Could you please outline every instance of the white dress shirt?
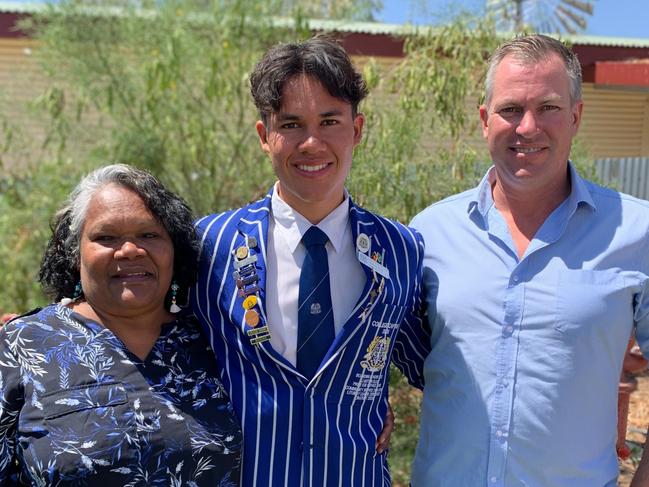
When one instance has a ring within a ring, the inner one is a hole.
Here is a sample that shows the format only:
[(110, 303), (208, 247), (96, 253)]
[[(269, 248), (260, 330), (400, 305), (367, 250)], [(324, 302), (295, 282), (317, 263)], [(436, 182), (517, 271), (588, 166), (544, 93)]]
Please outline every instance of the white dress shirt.
[[(298, 301), (300, 274), (306, 250), (301, 241), (303, 235), (312, 225), (306, 218), (292, 208), (280, 198), (276, 187), (272, 197), (268, 235), (267, 256), (266, 302), (267, 320), (273, 348), (292, 364), (296, 364), (297, 333), (298, 327)], [(366, 278), (356, 254), (349, 218), (349, 198), (346, 192), (344, 201), (316, 226), (330, 238), (326, 245), (328, 261), (335, 333), (339, 333), (357, 302), (364, 287)]]

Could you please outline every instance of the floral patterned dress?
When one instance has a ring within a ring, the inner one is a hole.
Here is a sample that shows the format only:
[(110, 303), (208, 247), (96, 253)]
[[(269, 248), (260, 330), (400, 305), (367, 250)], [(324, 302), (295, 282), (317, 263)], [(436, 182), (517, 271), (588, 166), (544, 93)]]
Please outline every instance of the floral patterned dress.
[(50, 305), (37, 313), (19, 318), (0, 330), (0, 485), (121, 487), (160, 486), (236, 486), (240, 471), (241, 431), (219, 378), (214, 356), (193, 319), (182, 319), (163, 325), (160, 336), (145, 361), (132, 354), (110, 330), (59, 305)]

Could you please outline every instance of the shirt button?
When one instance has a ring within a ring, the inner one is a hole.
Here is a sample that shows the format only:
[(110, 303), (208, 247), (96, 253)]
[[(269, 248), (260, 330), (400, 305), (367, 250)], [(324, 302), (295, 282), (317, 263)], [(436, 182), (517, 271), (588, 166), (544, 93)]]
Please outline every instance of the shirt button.
[[(495, 433), (497, 437), (502, 437), (502, 433), (503, 434), (501, 430), (497, 430), (496, 433)], [(493, 476), (492, 478), (494, 478)]]
[(513, 333), (513, 327), (509, 325), (505, 327), (505, 332), (508, 336), (509, 335)]
[(492, 483), (496, 483), (497, 481), (497, 477), (493, 476), (490, 478), (490, 482)]
[(515, 282), (519, 282), (519, 276), (515, 275), (514, 277), (513, 275), (513, 281)]

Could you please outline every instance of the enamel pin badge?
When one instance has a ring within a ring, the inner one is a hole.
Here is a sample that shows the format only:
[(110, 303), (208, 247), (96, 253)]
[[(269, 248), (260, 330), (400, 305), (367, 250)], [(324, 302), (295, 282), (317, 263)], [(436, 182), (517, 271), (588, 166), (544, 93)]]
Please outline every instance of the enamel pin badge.
[(238, 294), (243, 300), (241, 305), (244, 310), (244, 322), (250, 328), (246, 333), (250, 338), (251, 344), (257, 345), (271, 339), (267, 324), (258, 328), (260, 321), (259, 300), (258, 294), (260, 290), (258, 285), (259, 277), (256, 266), (257, 256), (253, 251), (257, 246), (257, 242), (256, 238), (246, 236), (246, 245), (239, 246), (233, 251), (234, 259), (233, 265), (235, 270), (232, 275), (238, 290)]

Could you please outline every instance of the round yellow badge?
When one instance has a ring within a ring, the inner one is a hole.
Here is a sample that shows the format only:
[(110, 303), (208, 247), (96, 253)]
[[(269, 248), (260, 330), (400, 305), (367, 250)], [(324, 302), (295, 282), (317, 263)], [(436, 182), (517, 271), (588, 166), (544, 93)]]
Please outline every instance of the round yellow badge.
[(243, 308), (247, 310), (249, 310), (253, 308), (257, 303), (257, 297), (253, 295), (249, 295), (251, 296), (246, 297), (243, 302)]
[(238, 260), (242, 260), (246, 258), (248, 255), (248, 248), (244, 246), (241, 246), (236, 249), (236, 257)]

